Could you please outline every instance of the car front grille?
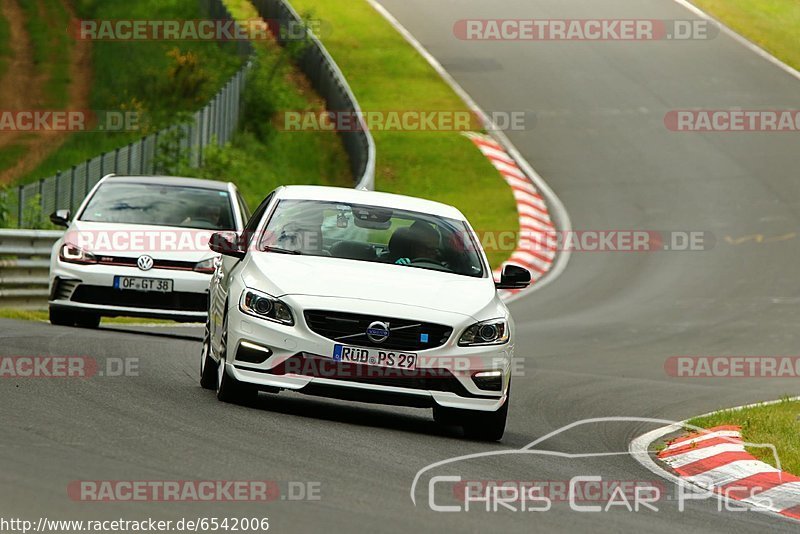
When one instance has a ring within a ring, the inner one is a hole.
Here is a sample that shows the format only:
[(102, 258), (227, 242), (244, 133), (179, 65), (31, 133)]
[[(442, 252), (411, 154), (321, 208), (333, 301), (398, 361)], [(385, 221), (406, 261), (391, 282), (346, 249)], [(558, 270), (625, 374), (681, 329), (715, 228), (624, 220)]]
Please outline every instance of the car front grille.
[[(196, 267), (196, 262), (158, 259), (154, 259), (153, 265), (153, 269), (181, 270), (192, 270)], [(138, 258), (132, 257), (104, 256), (98, 256), (98, 263), (104, 265), (122, 266), (137, 267)]]
[(276, 375), (284, 375), (289, 374), (383, 386), (388, 386), (427, 391), (442, 391), (455, 393), (464, 397), (472, 396), (449, 370), (440, 368), (426, 369), (406, 370), (365, 365), (346, 362), (335, 362), (329, 358), (307, 353), (298, 353), (267, 372)]
[(162, 293), (158, 292), (145, 292), (117, 289), (105, 286), (79, 285), (73, 292), (71, 300), (75, 302), (102, 305), (151, 309), (206, 312), (208, 297), (206, 293), (177, 292)]
[[(314, 332), (331, 340), (344, 344), (408, 351), (423, 350), (438, 347), (446, 343), (452, 333), (452, 328), (443, 325), (403, 319), (329, 311), (309, 310), (304, 313), (307, 325)], [(375, 320), (388, 324), (390, 333), (387, 339), (381, 342), (375, 342), (368, 338), (366, 331)]]

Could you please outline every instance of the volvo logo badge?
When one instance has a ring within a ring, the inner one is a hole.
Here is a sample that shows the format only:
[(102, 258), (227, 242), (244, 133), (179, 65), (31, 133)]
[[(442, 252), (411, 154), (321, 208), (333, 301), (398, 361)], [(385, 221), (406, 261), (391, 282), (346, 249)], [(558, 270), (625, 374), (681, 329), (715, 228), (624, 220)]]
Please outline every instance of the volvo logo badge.
[(382, 343), (389, 337), (390, 333), (389, 328), (389, 324), (384, 322), (378, 321), (373, 321), (368, 327), (366, 331), (366, 335), (372, 342), (377, 343)]
[(146, 255), (142, 255), (137, 260), (137, 265), (139, 269), (143, 271), (147, 271), (151, 269), (154, 265), (154, 261), (152, 257)]

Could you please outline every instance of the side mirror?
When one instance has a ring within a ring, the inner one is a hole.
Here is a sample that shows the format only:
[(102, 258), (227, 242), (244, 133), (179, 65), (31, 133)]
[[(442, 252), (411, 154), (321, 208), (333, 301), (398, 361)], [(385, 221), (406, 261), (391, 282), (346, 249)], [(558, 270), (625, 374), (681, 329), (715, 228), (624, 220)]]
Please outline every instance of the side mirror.
[(51, 223), (57, 226), (68, 227), (71, 214), (69, 209), (61, 209), (56, 211), (49, 216), (49, 219)]
[(239, 245), (239, 239), (236, 232), (228, 231), (213, 233), (209, 241), (209, 248), (213, 251), (225, 255), (235, 257), (241, 259), (245, 257), (246, 253)]
[(500, 281), (495, 283), (496, 289), (523, 289), (529, 286), (531, 282), (531, 274), (527, 269), (511, 264), (506, 264), (502, 270)]

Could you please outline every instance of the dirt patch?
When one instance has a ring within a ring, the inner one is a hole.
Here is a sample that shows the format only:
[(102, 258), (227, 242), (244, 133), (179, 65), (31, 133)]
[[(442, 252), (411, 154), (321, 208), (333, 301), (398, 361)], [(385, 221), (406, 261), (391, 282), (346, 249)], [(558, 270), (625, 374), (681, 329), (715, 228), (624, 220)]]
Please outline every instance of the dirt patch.
[[(7, 19), (10, 30), (10, 44), (11, 57), (6, 72), (0, 81), (0, 110), (22, 110), (41, 109), (44, 99), (42, 88), (47, 77), (37, 70), (34, 63), (30, 39), (25, 29), (25, 16), (19, 5), (19, 0), (0, 0), (3, 16)], [(35, 168), (52, 152), (59, 148), (69, 135), (70, 132), (38, 131), (28, 132), (23, 135), (19, 132), (0, 132), (0, 150), (11, 145), (22, 145), (25, 149), (25, 154), (17, 160), (15, 164), (0, 172), (0, 183), (9, 183)], [(84, 40), (74, 40), (70, 50), (69, 69), (70, 81), (66, 110), (87, 110), (91, 86), (91, 42)], [(68, 0), (60, 0), (72, 19), (76, 18), (73, 8)], [(39, 2), (40, 12), (43, 12), (41, 2)]]

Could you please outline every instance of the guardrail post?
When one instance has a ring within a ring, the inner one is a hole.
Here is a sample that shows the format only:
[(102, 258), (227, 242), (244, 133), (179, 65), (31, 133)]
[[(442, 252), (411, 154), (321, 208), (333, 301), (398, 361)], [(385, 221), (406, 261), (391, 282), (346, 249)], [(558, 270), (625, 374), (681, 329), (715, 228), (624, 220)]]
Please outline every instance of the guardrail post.
[(87, 159), (85, 165), (86, 170), (84, 176), (84, 185), (85, 195), (88, 195), (89, 191), (89, 179), (90, 165), (91, 159)]
[(75, 210), (74, 203), (74, 196), (75, 178), (75, 174), (76, 166), (72, 165), (71, 169), (71, 173), (69, 185), (70, 193), (69, 210), (74, 211)]
[(153, 161), (152, 164), (152, 174), (156, 174), (159, 172), (163, 172), (160, 168), (157, 172), (156, 165), (157, 157), (159, 147), (158, 143), (159, 137), (159, 132), (157, 131), (154, 135)]
[(24, 198), (23, 199), (24, 193), (24, 186), (19, 184), (18, 189), (18, 211), (17, 226), (22, 228), (23, 222)]
[(145, 160), (146, 140), (146, 136), (141, 138), (139, 142), (140, 148), (140, 174), (145, 174), (144, 167), (145, 169)]
[(59, 209), (58, 205), (58, 201), (60, 197), (60, 180), (62, 172), (58, 169), (55, 176), (55, 187), (54, 185), (55, 192), (54, 203), (55, 209), (54, 211)]

